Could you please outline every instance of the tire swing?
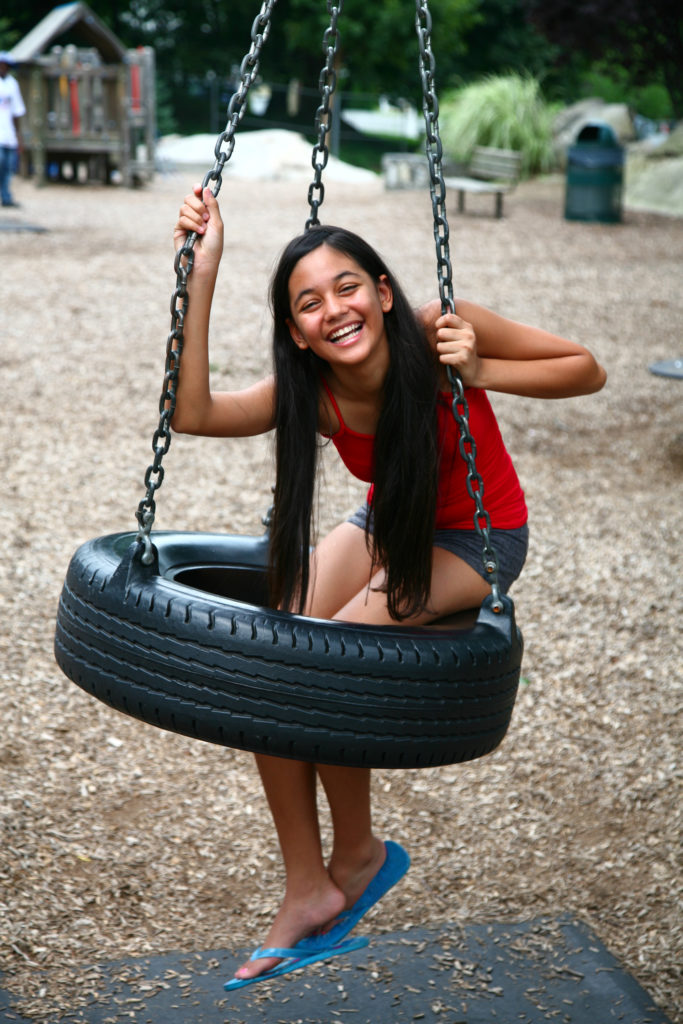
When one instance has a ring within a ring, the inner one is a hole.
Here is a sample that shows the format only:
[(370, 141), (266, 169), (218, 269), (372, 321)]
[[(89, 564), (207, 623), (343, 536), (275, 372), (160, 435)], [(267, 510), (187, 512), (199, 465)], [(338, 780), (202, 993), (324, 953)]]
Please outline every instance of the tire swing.
[[(492, 591), (478, 610), (420, 627), (394, 625), (381, 627), (309, 618), (267, 608), (266, 571), (269, 534), (259, 537), (161, 531), (150, 537), (155, 514), (155, 493), (163, 481), (162, 457), (168, 449), (187, 305), (187, 275), (192, 271), (194, 235), (176, 255), (177, 284), (171, 302), (172, 319), (159, 424), (152, 441), (154, 459), (145, 476), (146, 494), (137, 509), (138, 532), (120, 533), (85, 542), (72, 557), (59, 602), (55, 643), (56, 662), (72, 681), (109, 706), (158, 727), (225, 746), (313, 762), (365, 767), (414, 768), (461, 762), (487, 754), (499, 745), (508, 728), (518, 687), (523, 644), (510, 598), (499, 593), (497, 559), (490, 542), (490, 521), (483, 504), (483, 482), (475, 467), (476, 447), (469, 430), (467, 404), (461, 379), (452, 373), (453, 410), (460, 432), (460, 453), (468, 465), (467, 488), (475, 507), (474, 521)], [(431, 19), (425, 0), (415, 0), (440, 294), (443, 310), (454, 309), (436, 97), (433, 86), (434, 60), (430, 43)], [(276, 0), (266, 0), (252, 27), (252, 46), (242, 62), (240, 87), (230, 100), (228, 125), (215, 146), (216, 163), (203, 182), (220, 191), (222, 168), (234, 149), (234, 133), (244, 113), (246, 94), (254, 78)], [(322, 100), (315, 119), (318, 138), (312, 157), (315, 177), (307, 195), (312, 212), (305, 227), (318, 224), (317, 211), (325, 193), (320, 176), (329, 156), (326, 144), (338, 38), (336, 24), (342, 2), (328, 3), (331, 20), (322, 45), (327, 58), (320, 77)]]

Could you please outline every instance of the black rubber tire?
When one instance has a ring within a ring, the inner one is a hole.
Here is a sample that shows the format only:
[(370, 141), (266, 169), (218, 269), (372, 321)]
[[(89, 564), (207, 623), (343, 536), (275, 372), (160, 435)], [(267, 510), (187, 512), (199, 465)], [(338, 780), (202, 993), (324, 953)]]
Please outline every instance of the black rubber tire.
[(446, 622), (422, 628), (373, 627), (307, 618), (271, 610), (263, 605), (267, 538), (160, 532), (153, 535), (157, 563), (145, 568), (134, 534), (115, 534), (88, 542), (74, 553), (60, 599), (55, 642), (57, 663), (71, 680), (113, 708), (165, 729), (231, 747), (321, 763), (393, 768), (415, 768), (465, 761), (487, 754), (499, 745), (508, 728), (519, 682), (522, 644), (511, 601), (506, 597), (504, 613), (494, 613), (487, 598), (470, 628)]

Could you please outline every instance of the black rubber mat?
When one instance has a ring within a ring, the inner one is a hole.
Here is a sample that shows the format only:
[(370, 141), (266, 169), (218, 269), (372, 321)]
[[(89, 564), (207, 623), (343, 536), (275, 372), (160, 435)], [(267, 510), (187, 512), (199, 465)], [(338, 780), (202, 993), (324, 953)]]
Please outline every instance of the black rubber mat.
[[(269, 982), (226, 993), (222, 986), (245, 957), (221, 950), (198, 953), (179, 953), (101, 965), (100, 999), (85, 1009), (57, 1014), (49, 1024), (131, 1024), (333, 1024), (395, 1024), (427, 1022), (434, 1024), (609, 1024), (671, 1024), (667, 1017), (654, 1006), (649, 996), (583, 924), (569, 919), (503, 924), (448, 926), (435, 930), (419, 929), (372, 938), (370, 946), (338, 960), (310, 967)], [(26, 1020), (13, 1011), (8, 993), (0, 990), (0, 1021), (21, 1024)]]

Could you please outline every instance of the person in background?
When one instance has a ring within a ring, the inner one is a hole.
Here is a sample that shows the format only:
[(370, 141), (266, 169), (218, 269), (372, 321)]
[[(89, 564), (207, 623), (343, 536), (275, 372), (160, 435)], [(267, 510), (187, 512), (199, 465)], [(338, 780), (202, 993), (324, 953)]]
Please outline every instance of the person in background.
[(20, 118), (25, 115), (26, 110), (18, 83), (9, 72), (10, 66), (14, 63), (8, 52), (0, 52), (0, 194), (3, 207), (16, 207), (20, 205), (13, 200), (10, 187), (11, 177), (18, 167), (18, 157), (21, 147), (21, 139), (18, 128)]

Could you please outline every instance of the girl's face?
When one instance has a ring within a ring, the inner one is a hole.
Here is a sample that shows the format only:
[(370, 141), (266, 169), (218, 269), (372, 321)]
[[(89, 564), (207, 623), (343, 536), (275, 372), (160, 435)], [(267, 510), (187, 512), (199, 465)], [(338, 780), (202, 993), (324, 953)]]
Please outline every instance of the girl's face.
[(391, 287), (385, 276), (376, 281), (350, 257), (327, 245), (323, 244), (299, 260), (290, 276), (289, 291), (291, 315), (287, 322), (294, 342), (302, 349), (309, 348), (318, 356), (331, 363), (357, 364), (387, 345), (383, 314), (392, 309), (393, 299)]

